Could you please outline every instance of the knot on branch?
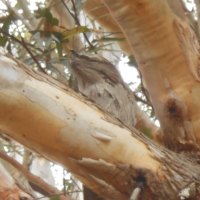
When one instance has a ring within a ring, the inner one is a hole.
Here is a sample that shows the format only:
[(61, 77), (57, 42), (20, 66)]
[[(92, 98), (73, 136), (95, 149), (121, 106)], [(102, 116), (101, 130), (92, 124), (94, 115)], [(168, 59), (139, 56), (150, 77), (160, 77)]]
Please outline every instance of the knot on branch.
[(196, 138), (194, 133), (193, 126), (189, 118), (186, 104), (173, 94), (172, 98), (167, 99), (166, 103), (164, 105), (165, 121), (162, 122), (162, 126), (164, 133), (164, 141), (167, 147), (174, 150), (178, 151), (187, 150), (195, 150), (197, 149), (196, 142)]
[(165, 112), (167, 116), (167, 117), (171, 122), (172, 120), (175, 124), (179, 124), (183, 122), (185, 117), (186, 117), (187, 111), (186, 106), (179, 100), (175, 98), (169, 98), (166, 103), (165, 106), (166, 111)]

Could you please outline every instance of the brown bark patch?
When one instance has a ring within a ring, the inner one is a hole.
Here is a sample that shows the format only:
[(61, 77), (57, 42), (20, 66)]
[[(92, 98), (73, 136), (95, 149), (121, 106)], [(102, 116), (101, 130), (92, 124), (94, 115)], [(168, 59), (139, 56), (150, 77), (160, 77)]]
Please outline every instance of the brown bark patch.
[(177, 123), (181, 123), (183, 121), (185, 113), (184, 112), (184, 111), (176, 99), (171, 98), (167, 100), (166, 105), (166, 111), (168, 118), (172, 120)]

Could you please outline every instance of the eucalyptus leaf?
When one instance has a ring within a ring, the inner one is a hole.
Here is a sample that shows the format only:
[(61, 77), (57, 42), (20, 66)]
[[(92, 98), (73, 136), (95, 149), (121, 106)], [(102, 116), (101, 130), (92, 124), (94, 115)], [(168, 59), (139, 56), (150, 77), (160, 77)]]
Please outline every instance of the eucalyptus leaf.
[(130, 66), (138, 67), (138, 65), (134, 56), (132, 55), (131, 55), (127, 58), (129, 58), (129, 60), (127, 64)]
[(1, 23), (3, 23), (3, 25), (1, 29), (5, 32), (8, 32), (9, 30), (10, 25), (11, 25), (13, 20), (15, 20), (14, 16), (11, 12), (7, 17), (3, 18), (2, 19)]
[(104, 37), (102, 38), (98, 39), (100, 40), (94, 40), (94, 42), (113, 42), (111, 41), (116, 42), (125, 41), (125, 38), (121, 38), (109, 37)]
[(79, 26), (77, 27), (76, 27), (62, 33), (64, 41), (65, 40), (71, 38), (78, 34), (83, 33), (91, 32), (91, 30), (85, 26)]
[(0, 36), (0, 46), (4, 47), (6, 44), (8, 40), (7, 37), (3, 36)]
[(49, 199), (51, 200), (60, 200), (59, 196), (54, 196)]
[(59, 24), (59, 20), (57, 18), (53, 17), (53, 16), (49, 8), (45, 8), (41, 9), (41, 8), (37, 10), (36, 13), (36, 17), (39, 18), (44, 18), (52, 25), (57, 25)]

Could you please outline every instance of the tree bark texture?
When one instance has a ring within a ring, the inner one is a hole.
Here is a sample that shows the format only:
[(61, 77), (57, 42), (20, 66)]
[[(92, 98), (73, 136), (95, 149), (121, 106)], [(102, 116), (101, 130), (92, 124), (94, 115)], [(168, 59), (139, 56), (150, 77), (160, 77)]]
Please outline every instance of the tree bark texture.
[(184, 149), (198, 148), (199, 140), (199, 131), (200, 127), (199, 120), (199, 111), (200, 107), (198, 98), (199, 90), (199, 43), (193, 31), (185, 20), (174, 14), (167, 1), (149, 0), (136, 1), (120, 0), (121, 1), (106, 0), (102, 1), (109, 11), (110, 14), (118, 25), (125, 36), (139, 65), (140, 70), (142, 75), (145, 87), (149, 93), (151, 101), (155, 110), (156, 114), (160, 121), (164, 136), (164, 142), (167, 147), (177, 151)]
[(30, 70), (20, 62), (1, 56), (0, 69), (0, 80), (1, 84), (0, 97), (1, 121), (0, 126), (1, 130), (30, 148), (41, 153), (49, 158), (66, 166), (86, 185), (103, 197), (109, 199), (129, 199), (131, 195), (138, 188), (142, 188), (138, 198), (145, 199), (162, 199), (167, 196), (171, 199), (175, 200), (185, 195), (184, 190), (193, 192), (188, 196), (198, 200), (199, 190), (199, 168), (197, 160), (190, 160), (184, 155), (177, 154), (155, 144), (136, 130), (131, 131), (125, 127), (117, 120), (112, 118), (107, 114), (66, 87), (58, 83), (47, 76), (40, 74), (36, 74)]
[[(77, 78), (78, 90), (88, 97), (90, 101), (82, 96), (75, 93), (70, 89), (43, 74), (35, 73), (18, 61), (4, 56), (0, 56), (0, 129), (7, 134), (28, 147), (65, 166), (88, 187), (98, 194), (106, 199), (126, 200), (131, 199), (139, 199), (156, 200), (167, 199), (171, 200), (190, 199), (196, 200), (200, 199), (199, 143), (200, 139), (199, 131), (200, 127), (199, 74), (199, 44), (193, 32), (187, 23), (177, 15), (177, 11), (172, 10), (175, 6), (164, 1), (152, 0), (121, 0), (117, 1), (111, 0), (102, 0), (103, 5), (114, 22), (116, 27), (123, 33), (131, 50), (138, 62), (144, 83), (161, 124), (165, 147), (158, 145), (135, 129), (137, 122), (135, 113), (127, 112), (134, 108), (134, 101), (113, 67), (105, 61), (76, 55), (72, 60), (72, 69)], [(123, 110), (117, 110), (117, 104), (120, 108), (124, 102), (132, 102), (133, 106)], [(97, 107), (91, 100), (98, 102), (101, 107)], [(95, 93), (93, 88), (97, 87), (99, 92)], [(82, 65), (86, 65), (85, 70), (80, 69)], [(103, 72), (98, 66), (104, 66)], [(116, 91), (120, 91), (119, 96)], [(102, 110), (106, 108), (108, 112)], [(109, 111), (115, 118), (108, 113)]]

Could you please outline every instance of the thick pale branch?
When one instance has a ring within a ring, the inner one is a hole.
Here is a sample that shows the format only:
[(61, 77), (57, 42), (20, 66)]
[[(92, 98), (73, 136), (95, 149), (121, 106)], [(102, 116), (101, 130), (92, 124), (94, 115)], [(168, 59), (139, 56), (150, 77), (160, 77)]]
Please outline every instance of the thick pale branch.
[(194, 183), (195, 194), (199, 195), (199, 170), (198, 165), (192, 163), (183, 156), (180, 156), (151, 144), (149, 140), (145, 138), (135, 130), (132, 133), (118, 122), (102, 111), (93, 105), (63, 86), (56, 83), (47, 76), (40, 74), (35, 74), (22, 64), (1, 55), (0, 60), (0, 129), (9, 135), (30, 148), (41, 153), (49, 158), (66, 166), (82, 181), (96, 192), (101, 195), (110, 199), (123, 200), (129, 199), (135, 188), (141, 188), (143, 192), (140, 195), (141, 199), (156, 199), (160, 200), (168, 196), (170, 200), (179, 199), (179, 193), (185, 188), (190, 190), (189, 184)]
[[(23, 73), (23, 71), (13, 65), (10, 67), (5, 65), (1, 69), (1, 75), (3, 75), (1, 85), (1, 105), (5, 105), (1, 109), (1, 124), (2, 129), (7, 129), (14, 134), (18, 138), (23, 141), (30, 136), (30, 145), (37, 143), (39, 148), (45, 146), (51, 153), (55, 150), (60, 151), (65, 153), (66, 156), (83, 158), (82, 152), (86, 153), (86, 156), (96, 158), (101, 157), (106, 160), (112, 156), (114, 151), (125, 151), (123, 154), (123, 158), (117, 157), (115, 161), (121, 160), (121, 162), (130, 162), (129, 158), (131, 157), (134, 162), (131, 164), (135, 165), (142, 166), (144, 161), (140, 160), (141, 154), (145, 158), (150, 161), (147, 168), (152, 169), (157, 169), (156, 163), (153, 162), (148, 151), (142, 143), (132, 137), (129, 131), (117, 125), (112, 124), (108, 121), (111, 119), (99, 110), (91, 107), (93, 106), (86, 103), (69, 90), (67, 91), (63, 91), (50, 85), (50, 84), (40, 80), (35, 79)], [(131, 147), (130, 152), (123, 148), (123, 141), (125, 142)], [(90, 150), (96, 149), (96, 147), (99, 147), (95, 153)], [(65, 147), (67, 141), (70, 147)], [(140, 156), (138, 153), (133, 154), (135, 151), (140, 152)], [(76, 147), (76, 152), (71, 150)], [(26, 124), (22, 123), (26, 118)], [(21, 134), (16, 134), (16, 130)], [(100, 149), (104, 147), (104, 152)], [(29, 132), (35, 133), (31, 135)], [(110, 133), (110, 130), (115, 133)]]
[[(7, 133), (14, 138), (29, 147), (44, 154), (50, 158), (66, 165), (73, 171), (78, 174), (81, 172), (76, 172), (77, 164), (74, 164), (76, 159), (80, 160), (85, 157), (95, 160), (103, 159), (112, 163), (121, 163), (133, 166), (135, 168), (145, 168), (155, 173), (160, 164), (151, 157), (151, 153), (144, 144), (132, 136), (129, 130), (123, 127), (111, 118), (95, 107), (90, 103), (85, 102), (80, 96), (76, 96), (73, 92), (68, 89), (64, 90), (50, 84), (47, 77), (43, 78), (29, 71), (25, 67), (24, 71), (17, 66), (13, 61), (5, 57), (1, 57), (1, 61), (0, 80), (1, 84), (0, 101), (1, 108), (0, 117), (1, 120), (0, 129)], [(32, 74), (32, 78), (29, 74)]]

